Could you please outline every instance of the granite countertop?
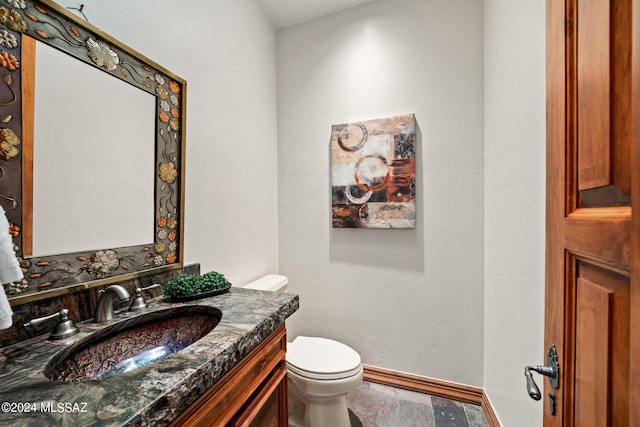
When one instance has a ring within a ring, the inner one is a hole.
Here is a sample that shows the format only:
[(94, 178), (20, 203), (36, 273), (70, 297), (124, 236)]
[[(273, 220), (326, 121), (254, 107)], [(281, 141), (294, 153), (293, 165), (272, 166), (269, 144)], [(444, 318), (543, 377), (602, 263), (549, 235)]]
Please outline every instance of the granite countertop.
[(50, 380), (44, 376), (44, 367), (58, 352), (95, 331), (137, 314), (126, 312), (115, 315), (113, 321), (102, 324), (86, 323), (79, 324), (80, 334), (62, 341), (51, 341), (44, 335), (0, 350), (0, 425), (37, 427), (62, 426), (116, 426), (167, 425), (274, 331), (299, 307), (298, 295), (259, 291), (233, 287), (228, 293), (182, 304), (172, 304), (161, 298), (151, 301), (144, 313), (184, 305), (205, 305), (217, 308), (223, 313), (220, 323), (208, 334), (188, 347), (147, 366), (99, 381), (64, 383)]

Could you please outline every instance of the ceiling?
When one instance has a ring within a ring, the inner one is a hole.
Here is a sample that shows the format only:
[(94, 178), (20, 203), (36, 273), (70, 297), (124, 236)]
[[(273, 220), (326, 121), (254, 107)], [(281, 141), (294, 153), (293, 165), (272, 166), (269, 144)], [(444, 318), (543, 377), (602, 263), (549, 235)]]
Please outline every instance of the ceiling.
[(323, 16), (344, 10), (358, 5), (370, 2), (371, 0), (257, 0), (263, 7), (272, 20), (277, 29), (283, 28)]

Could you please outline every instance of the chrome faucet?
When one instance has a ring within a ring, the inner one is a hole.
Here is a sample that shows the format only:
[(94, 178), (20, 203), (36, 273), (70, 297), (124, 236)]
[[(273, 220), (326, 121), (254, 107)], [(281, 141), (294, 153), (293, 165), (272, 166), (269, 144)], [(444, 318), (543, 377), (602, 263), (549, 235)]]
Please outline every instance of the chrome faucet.
[(113, 297), (117, 296), (121, 302), (129, 301), (130, 295), (126, 289), (119, 285), (111, 285), (104, 290), (98, 301), (94, 316), (94, 323), (100, 323), (112, 320), (113, 316)]

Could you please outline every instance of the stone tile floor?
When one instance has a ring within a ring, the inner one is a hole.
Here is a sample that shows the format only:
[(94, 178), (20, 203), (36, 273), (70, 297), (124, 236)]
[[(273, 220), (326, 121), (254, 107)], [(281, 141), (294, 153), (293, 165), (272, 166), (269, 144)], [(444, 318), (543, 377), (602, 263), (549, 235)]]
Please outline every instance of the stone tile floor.
[(489, 427), (482, 408), (478, 405), (463, 403), (443, 398), (368, 382), (363, 382), (359, 387), (347, 396), (347, 404), (349, 408), (352, 427), (474, 427)]

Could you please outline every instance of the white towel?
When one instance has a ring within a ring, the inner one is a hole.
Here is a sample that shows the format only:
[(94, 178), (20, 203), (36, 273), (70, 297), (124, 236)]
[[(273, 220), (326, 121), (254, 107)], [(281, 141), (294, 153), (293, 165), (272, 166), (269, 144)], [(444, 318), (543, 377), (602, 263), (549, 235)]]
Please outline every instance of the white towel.
[(13, 313), (11, 309), (10, 305), (8, 301), (3, 286), (0, 290), (0, 330), (10, 328), (13, 324), (12, 315)]
[[(4, 210), (0, 205), (0, 283), (4, 284), (23, 279), (23, 274), (15, 255), (13, 248), (12, 236), (9, 233), (9, 224)], [(6, 329), (11, 327), (13, 323), (12, 318), (13, 313), (4, 291), (4, 287), (0, 287), (0, 329)]]

